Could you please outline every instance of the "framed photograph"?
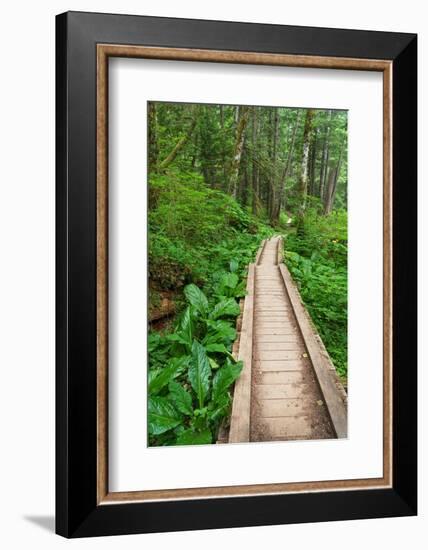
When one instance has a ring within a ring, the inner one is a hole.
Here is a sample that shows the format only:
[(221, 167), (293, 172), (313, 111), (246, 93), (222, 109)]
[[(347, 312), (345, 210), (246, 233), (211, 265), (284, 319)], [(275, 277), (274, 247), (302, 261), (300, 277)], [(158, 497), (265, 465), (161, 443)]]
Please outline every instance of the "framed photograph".
[(410, 34), (70, 12), (56, 16), (57, 215), (56, 528), (60, 536), (76, 537), (415, 515), (417, 510), (416, 383), (416, 101), (417, 36)]

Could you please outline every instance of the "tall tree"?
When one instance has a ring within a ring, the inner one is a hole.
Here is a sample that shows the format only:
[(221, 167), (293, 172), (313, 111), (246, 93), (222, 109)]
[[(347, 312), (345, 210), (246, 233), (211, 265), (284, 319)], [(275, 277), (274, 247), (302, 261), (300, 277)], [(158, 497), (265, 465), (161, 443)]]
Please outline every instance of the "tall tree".
[(335, 195), (336, 193), (338, 180), (340, 175), (340, 171), (342, 162), (343, 148), (343, 143), (342, 143), (337, 164), (332, 167), (330, 167), (328, 180), (328, 184), (325, 195), (324, 206), (324, 214), (329, 214), (333, 208), (334, 204)]
[(291, 137), (291, 141), (289, 145), (287, 157), (283, 170), (282, 175), (280, 181), (278, 197), (276, 204), (276, 206), (272, 220), (274, 224), (277, 224), (279, 220), (281, 207), (285, 191), (286, 182), (290, 171), (295, 145), (301, 110), (297, 110), (296, 118), (294, 124)]
[(148, 150), (149, 170), (153, 171), (157, 171), (159, 151), (158, 136), (157, 123), (156, 102), (148, 102), (148, 126), (149, 130), (148, 134)]
[(199, 105), (192, 105), (190, 109), (190, 122), (186, 132), (182, 135), (166, 158), (160, 163), (159, 168), (162, 172), (174, 161), (178, 154), (185, 146), (190, 139), (193, 133), (196, 126), (198, 117), (199, 109)]
[(317, 154), (318, 142), (318, 130), (315, 126), (314, 129), (312, 139), (310, 146), (310, 154), (309, 177), (309, 194), (316, 197), (316, 187), (315, 174)]
[(228, 180), (226, 158), (226, 140), (225, 117), (225, 109), (223, 105), (219, 105), (220, 109), (219, 111), (220, 117), (221, 145), (221, 154), (222, 174), (223, 186), (222, 184), (223, 191), (227, 189)]
[(229, 183), (229, 192), (235, 199), (237, 195), (238, 182), (240, 163), (243, 149), (245, 132), (250, 112), (250, 107), (243, 106), (238, 109), (236, 128), (235, 141), (233, 151), (233, 155), (231, 163)]
[(311, 139), (314, 114), (315, 113), (313, 109), (307, 109), (306, 112), (305, 123), (303, 137), (303, 142), (301, 162), (301, 169), (298, 187), (299, 195), (299, 209), (298, 214), (300, 223), (303, 219), (306, 207), (308, 184), (309, 154), (309, 147)]
[(269, 217), (272, 223), (274, 217), (276, 198), (276, 188), (277, 178), (276, 171), (277, 173), (278, 153), (279, 129), (279, 108), (274, 108), (273, 118), (272, 139), (272, 144), (271, 175), (269, 179), (270, 191), (269, 197), (270, 197), (268, 208)]
[(329, 155), (329, 142), (331, 126), (332, 115), (333, 111), (329, 109), (327, 116), (324, 129), (324, 136), (322, 152), (320, 171), (319, 182), (319, 197), (323, 201), (326, 184), (328, 167)]
[(253, 107), (252, 126), (252, 169), (251, 173), (252, 179), (252, 210), (253, 214), (258, 214), (259, 183), (258, 178), (259, 172), (257, 164), (256, 157), (255, 153), (257, 149), (258, 133), (258, 114), (257, 107)]

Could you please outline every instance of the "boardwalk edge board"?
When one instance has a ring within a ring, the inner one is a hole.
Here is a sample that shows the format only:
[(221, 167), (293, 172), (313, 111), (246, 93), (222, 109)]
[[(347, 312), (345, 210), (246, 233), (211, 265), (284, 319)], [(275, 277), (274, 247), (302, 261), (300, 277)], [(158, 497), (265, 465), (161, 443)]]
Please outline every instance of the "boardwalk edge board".
[(254, 264), (256, 266), (258, 266), (266, 243), (267, 241), (265, 238), (261, 243), (261, 244), (257, 253)]
[(239, 346), (238, 359), (244, 362), (243, 370), (235, 385), (230, 426), (229, 439), (229, 443), (248, 442), (250, 437), (251, 393), (252, 359), (253, 323), (254, 297), (254, 278), (255, 264), (249, 264), (247, 282), (247, 293), (245, 297)]
[(298, 325), (315, 372), (316, 378), (325, 402), (337, 438), (347, 438), (347, 422), (346, 393), (336, 374), (335, 369), (328, 354), (323, 345), (321, 346), (308, 315), (302, 303), (300, 295), (297, 288), (292, 279), (287, 267), (282, 263), (279, 267), (285, 287), (291, 302)]

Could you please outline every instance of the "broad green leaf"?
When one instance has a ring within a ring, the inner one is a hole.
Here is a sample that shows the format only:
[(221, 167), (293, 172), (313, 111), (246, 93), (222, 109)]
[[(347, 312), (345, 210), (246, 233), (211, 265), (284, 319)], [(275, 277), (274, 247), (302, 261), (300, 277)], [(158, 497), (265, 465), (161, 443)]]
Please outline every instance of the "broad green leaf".
[(150, 397), (148, 400), (148, 423), (149, 433), (153, 435), (158, 435), (176, 427), (182, 422), (182, 418), (180, 414), (168, 399), (161, 397)]
[(215, 421), (219, 418), (227, 415), (230, 405), (231, 401), (230, 397), (228, 393), (223, 393), (217, 400), (215, 404), (212, 402), (210, 411), (209, 412), (209, 417), (210, 421)]
[(202, 431), (196, 431), (189, 429), (180, 434), (176, 442), (177, 445), (193, 445), (212, 444), (212, 435), (209, 429), (206, 429)]
[(149, 384), (149, 392), (152, 396), (158, 393), (164, 386), (168, 385), (170, 381), (178, 375), (182, 362), (172, 360), (168, 366), (162, 368), (154, 378), (150, 379)]
[(151, 332), (148, 337), (148, 352), (150, 353), (156, 350), (160, 343), (162, 338), (160, 334), (157, 332)]
[(163, 369), (159, 368), (150, 368), (148, 371), (148, 382), (149, 386), (150, 384), (160, 373)]
[(219, 402), (222, 397), (226, 392), (231, 385), (239, 376), (242, 370), (243, 366), (242, 360), (234, 364), (230, 362), (227, 362), (226, 365), (219, 369), (216, 373), (213, 380), (212, 399), (213, 403)]
[(184, 389), (182, 385), (172, 380), (169, 384), (170, 398), (174, 405), (180, 412), (189, 416), (193, 414), (192, 403), (192, 398), (190, 394)]
[(172, 364), (176, 365), (179, 373), (184, 372), (187, 368), (189, 364), (191, 357), (190, 355), (180, 355), (179, 357), (175, 357), (170, 360), (168, 364)]
[(197, 311), (203, 315), (205, 315), (207, 311), (208, 307), (208, 301), (204, 293), (194, 284), (189, 284), (184, 289), (184, 293), (186, 297), (189, 302)]
[(216, 304), (210, 314), (210, 318), (214, 320), (222, 317), (229, 316), (237, 316), (240, 312), (240, 308), (234, 298), (228, 298), (223, 300)]
[(200, 408), (202, 408), (210, 387), (211, 371), (211, 367), (204, 347), (196, 341), (194, 341), (192, 347), (192, 359), (189, 367), (188, 374), (190, 382), (196, 394)]
[(185, 339), (181, 333), (175, 332), (176, 333), (169, 334), (165, 337), (170, 341), (180, 343), (187, 346), (188, 345), (188, 341)]
[(207, 323), (209, 330), (203, 341), (204, 345), (211, 343), (219, 343), (217, 342), (228, 344), (236, 339), (236, 331), (229, 322), (222, 320), (208, 320)]
[(241, 281), (234, 290), (234, 297), (237, 298), (242, 297), (246, 295), (246, 281), (244, 280), (245, 281)]
[(219, 368), (220, 366), (213, 358), (209, 357), (208, 358), (209, 362), (212, 369), (215, 370)]
[(238, 283), (239, 279), (238, 275), (235, 273), (225, 273), (222, 278), (221, 281), (223, 285), (228, 287), (232, 289), (236, 287)]
[(239, 264), (237, 260), (233, 259), (232, 259), (229, 264), (230, 270), (232, 273), (236, 272), (238, 270)]
[(192, 342), (193, 333), (192, 311), (190, 306), (188, 306), (182, 315), (179, 322), (178, 329), (181, 333), (180, 335), (186, 342), (190, 350)]
[(230, 353), (229, 352), (223, 343), (212, 343), (206, 345), (205, 348), (207, 352), (220, 353), (228, 355)]

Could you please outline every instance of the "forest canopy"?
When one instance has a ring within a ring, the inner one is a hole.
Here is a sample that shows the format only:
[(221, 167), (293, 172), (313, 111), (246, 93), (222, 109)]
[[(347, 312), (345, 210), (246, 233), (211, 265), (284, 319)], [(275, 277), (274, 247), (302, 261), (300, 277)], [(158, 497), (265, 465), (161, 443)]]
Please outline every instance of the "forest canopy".
[[(215, 442), (220, 423), (230, 412), (230, 389), (242, 366), (231, 355), (240, 300), (245, 294), (245, 279), (249, 262), (253, 261), (262, 240), (273, 235), (283, 235), (285, 261), (299, 289), (301, 296), (342, 380), (346, 383), (347, 357), (347, 111), (326, 109), (148, 102), (149, 267), (149, 435), (151, 445), (189, 444)], [(203, 388), (195, 375), (205, 373)]]
[(220, 190), (236, 199), (242, 207), (250, 207), (254, 215), (264, 214), (273, 225), (278, 224), (282, 213), (292, 214), (305, 209), (307, 196), (316, 198), (324, 214), (330, 213), (333, 208), (347, 208), (347, 111), (263, 107), (162, 103), (151, 102), (148, 107), (149, 113), (149, 173), (164, 173), (173, 166), (178, 170), (200, 174), (210, 188)]

